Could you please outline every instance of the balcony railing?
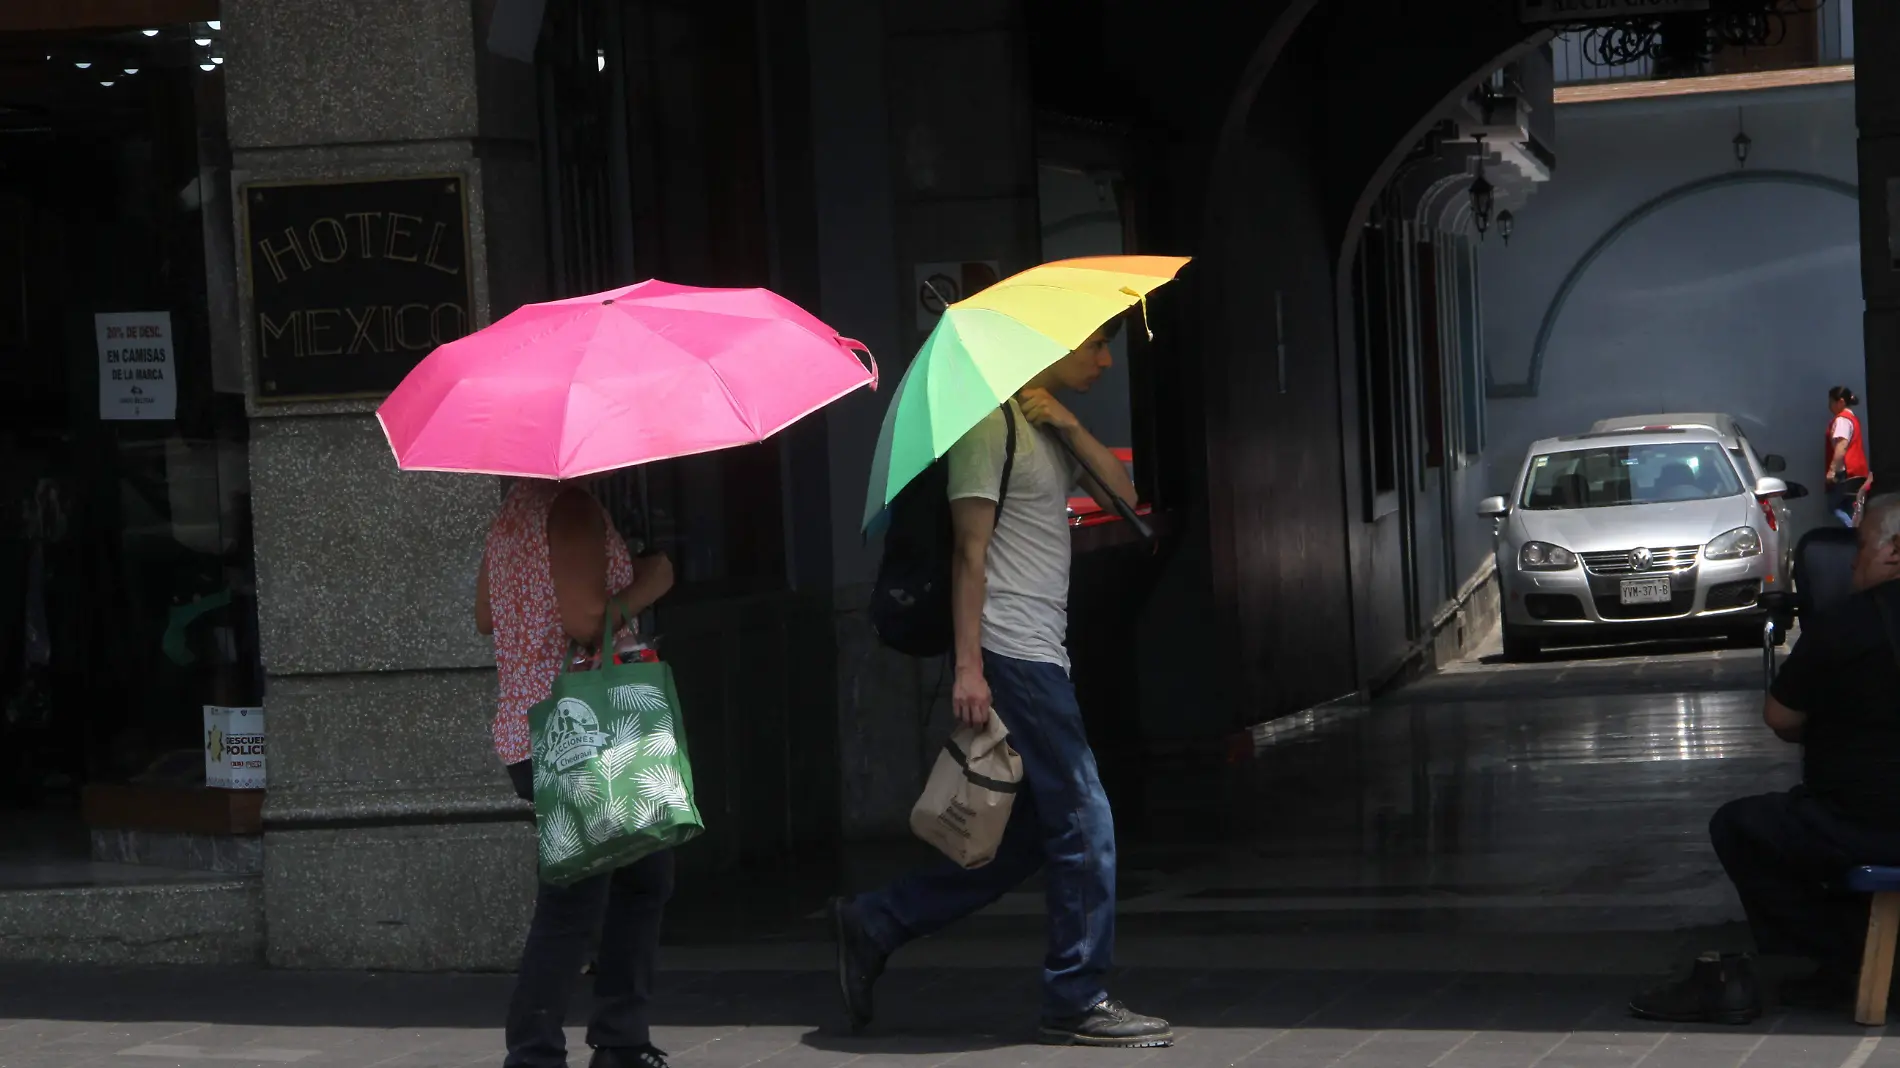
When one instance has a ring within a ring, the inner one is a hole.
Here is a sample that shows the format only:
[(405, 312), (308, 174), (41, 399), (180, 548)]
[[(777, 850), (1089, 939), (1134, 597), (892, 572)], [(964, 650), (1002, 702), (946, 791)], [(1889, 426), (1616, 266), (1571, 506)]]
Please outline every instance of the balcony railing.
[(1706, 63), (1662, 63), (1647, 55), (1619, 64), (1603, 28), (1562, 34), (1551, 43), (1556, 83), (1559, 87), (1712, 75), (1744, 74), (1850, 64), (1854, 63), (1853, 0), (1825, 0), (1817, 10), (1780, 15), (1783, 26), (1769, 43), (1757, 46), (1721, 48)]

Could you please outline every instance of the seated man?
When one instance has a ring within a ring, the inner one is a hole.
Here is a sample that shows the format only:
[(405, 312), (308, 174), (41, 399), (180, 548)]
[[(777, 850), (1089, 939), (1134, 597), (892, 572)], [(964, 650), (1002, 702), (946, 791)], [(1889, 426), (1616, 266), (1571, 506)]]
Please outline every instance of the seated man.
[[(1816, 966), (1811, 977), (1783, 984), (1781, 1001), (1789, 1005), (1829, 1009), (1853, 1005), (1868, 915), (1868, 899), (1845, 891), (1844, 878), (1853, 866), (1900, 865), (1900, 495), (1884, 495), (1868, 503), (1855, 560), (1852, 597), (1802, 623), (1802, 635), (1777, 675), (1763, 709), (1767, 725), (1783, 740), (1804, 746), (1802, 784), (1791, 791), (1744, 798), (1725, 804), (1710, 821), (1714, 847), (1740, 898), (1760, 953), (1804, 957)], [(1638, 1016), (1668, 1021), (1746, 1023), (1761, 1012), (1748, 961), (1737, 955), (1705, 954), (1688, 979), (1637, 996), (1629, 1007)]]

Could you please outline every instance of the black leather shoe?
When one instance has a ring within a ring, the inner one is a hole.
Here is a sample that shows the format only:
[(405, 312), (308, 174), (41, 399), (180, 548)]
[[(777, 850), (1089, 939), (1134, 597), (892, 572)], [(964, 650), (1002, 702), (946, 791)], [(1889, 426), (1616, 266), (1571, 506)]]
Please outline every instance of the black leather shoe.
[(589, 1068), (669, 1068), (664, 1052), (650, 1045), (638, 1047), (597, 1048), (589, 1062)]
[(887, 956), (864, 931), (850, 903), (842, 898), (833, 898), (829, 906), (836, 948), (836, 969), (839, 991), (850, 1031), (855, 1034), (865, 1029), (873, 1019), (873, 988), (884, 969)]
[(1171, 1046), (1175, 1037), (1168, 1021), (1135, 1013), (1118, 1001), (1108, 998), (1080, 1016), (1043, 1020), (1039, 1038), (1044, 1044), (1120, 1048), (1150, 1048)]
[(1675, 1023), (1711, 1023), (1742, 1025), (1753, 1022), (1762, 1014), (1759, 992), (1750, 958), (1742, 954), (1711, 953), (1703, 953), (1696, 961), (1688, 977), (1636, 995), (1629, 1003), (1629, 1012), (1640, 1018)]

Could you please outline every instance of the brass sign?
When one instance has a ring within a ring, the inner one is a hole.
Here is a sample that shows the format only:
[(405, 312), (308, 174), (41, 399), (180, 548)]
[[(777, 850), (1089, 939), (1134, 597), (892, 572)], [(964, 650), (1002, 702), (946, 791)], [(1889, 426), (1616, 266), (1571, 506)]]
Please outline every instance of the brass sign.
[(260, 403), (386, 395), (430, 350), (468, 334), (474, 306), (464, 180), (459, 175), (391, 179), (255, 184), (243, 188), (247, 274), (252, 294), (255, 388)]

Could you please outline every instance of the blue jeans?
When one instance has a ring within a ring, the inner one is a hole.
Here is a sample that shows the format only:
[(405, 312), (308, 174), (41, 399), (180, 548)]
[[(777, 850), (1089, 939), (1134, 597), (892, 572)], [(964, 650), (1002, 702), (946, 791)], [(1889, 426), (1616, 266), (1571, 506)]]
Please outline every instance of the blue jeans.
[(1854, 526), (1853, 511), (1864, 480), (1856, 479), (1838, 481), (1827, 488), (1827, 501), (1830, 512), (1845, 528)]
[(1111, 967), (1115, 928), (1116, 858), (1113, 820), (1069, 676), (1059, 665), (1014, 659), (984, 652), (984, 667), (995, 705), (1023, 762), (1024, 788), (1017, 794), (997, 858), (979, 869), (964, 869), (944, 859), (852, 902), (867, 935), (888, 953), (914, 938), (930, 935), (994, 902), (1045, 865), (1048, 944), (1044, 967), (1044, 1013), (1052, 1018), (1080, 1014), (1105, 999), (1104, 976)]

